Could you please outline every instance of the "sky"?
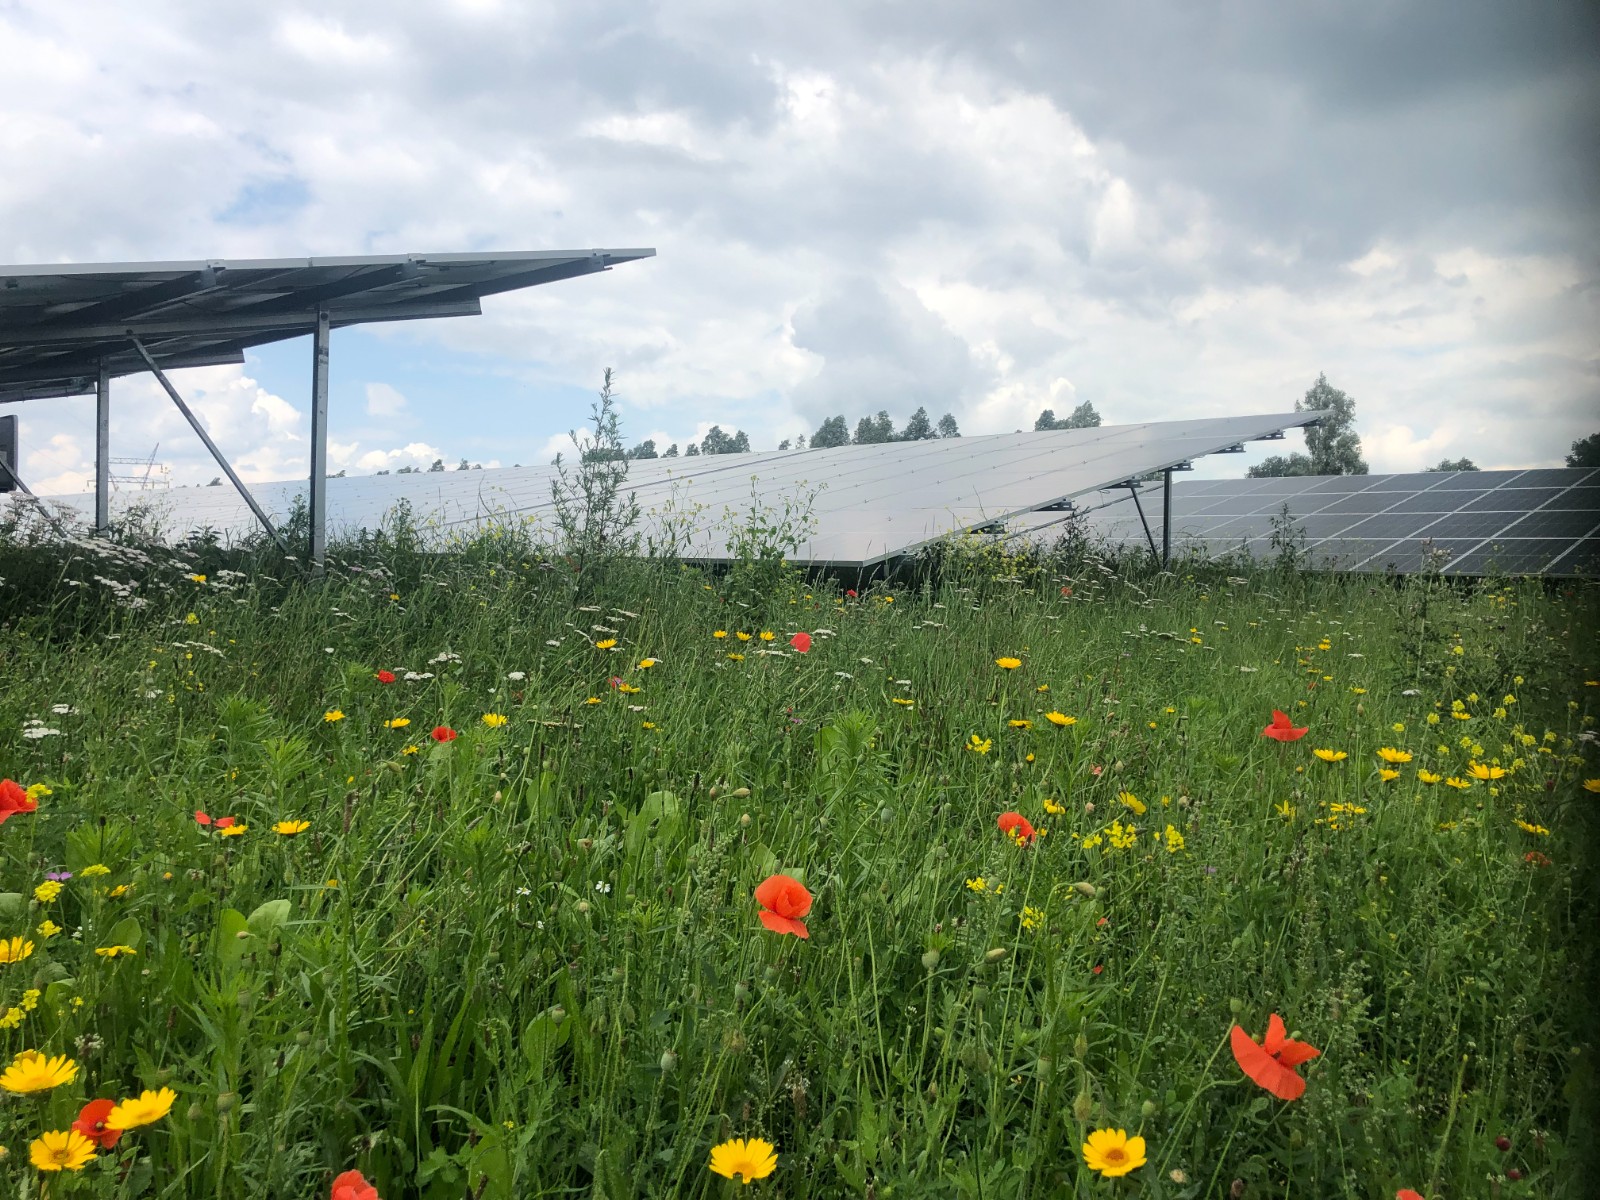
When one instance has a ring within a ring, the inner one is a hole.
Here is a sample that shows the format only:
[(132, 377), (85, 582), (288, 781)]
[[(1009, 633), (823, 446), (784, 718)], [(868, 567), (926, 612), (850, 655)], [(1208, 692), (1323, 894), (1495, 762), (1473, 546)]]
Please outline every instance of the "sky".
[[(1464, 454), (1485, 468), (1558, 465), (1571, 442), (1600, 426), (1600, 7), (1577, 2), (1238, 0), (1189, 5), (1067, 0), (769, 3), (727, 0), (542, 4), (518, 0), (323, 0), (318, 4), (0, 0), (0, 264), (653, 246), (658, 257), (485, 301), (483, 316), (335, 332), (332, 349), (329, 468), (357, 474), (464, 457), (487, 466), (546, 463), (585, 419), (605, 368), (614, 368), (625, 440), (689, 443), (715, 422), (768, 450), (836, 415), (953, 413), (964, 434), (1010, 432), (1089, 400), (1107, 423), (1288, 411), (1321, 374), (1353, 398), (1366, 458), (1374, 471), (1415, 471)], [(254, 350), (241, 366), (178, 371), (173, 377), (247, 481), (294, 478), (308, 465), (309, 340)], [(205, 483), (218, 470), (152, 379), (130, 376), (113, 387), (113, 455), (157, 458), (174, 484)], [(44, 495), (85, 489), (93, 477), (93, 399), (18, 404), (25, 480)], [(1202, 462), (1199, 475), (1229, 475), (1300, 440)]]

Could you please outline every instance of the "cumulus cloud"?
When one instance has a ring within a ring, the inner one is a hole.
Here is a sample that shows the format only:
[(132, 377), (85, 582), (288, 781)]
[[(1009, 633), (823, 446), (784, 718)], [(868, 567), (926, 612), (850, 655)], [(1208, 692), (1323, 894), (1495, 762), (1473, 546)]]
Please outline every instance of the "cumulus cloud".
[(366, 409), (367, 415), (380, 416), (393, 416), (405, 412), (407, 405), (407, 399), (399, 390), (389, 384), (381, 382), (369, 382), (365, 385)]

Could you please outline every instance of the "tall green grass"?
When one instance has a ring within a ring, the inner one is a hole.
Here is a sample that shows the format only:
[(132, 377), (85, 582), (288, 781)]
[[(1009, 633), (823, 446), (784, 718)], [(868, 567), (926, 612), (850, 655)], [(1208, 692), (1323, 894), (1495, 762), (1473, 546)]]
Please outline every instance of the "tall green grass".
[[(286, 1197), (324, 1194), (334, 1172), (358, 1165), (387, 1197), (722, 1196), (734, 1186), (706, 1171), (709, 1147), (730, 1136), (769, 1138), (781, 1157), (763, 1188), (779, 1196), (1304, 1196), (1479, 1195), (1514, 1168), (1503, 1195), (1578, 1196), (1592, 1057), (1592, 858), (1597, 594), (1589, 588), (1200, 573), (1159, 576), (953, 556), (925, 586), (843, 591), (790, 573), (753, 588), (675, 565), (613, 567), (580, 605), (563, 564), (493, 535), (439, 558), (382, 539), (346, 556), (316, 585), (277, 569), (228, 574), (215, 548), (140, 559), (13, 547), (0, 568), (0, 773), (51, 792), (0, 831), (0, 935), (33, 939), (33, 955), (0, 969), (0, 1013), (37, 988), (40, 1001), (0, 1036), (3, 1061), (27, 1047), (74, 1056), (80, 1078), (39, 1098), (0, 1099), (5, 1195)], [(167, 1085), (180, 1093), (171, 1115), (74, 1174), (42, 1176), (27, 1163), (30, 1140), (69, 1123), (84, 1100)], [(1235, 1021), (1259, 1036), (1271, 1012), (1320, 1049), (1303, 1099), (1282, 1103), (1243, 1078), (1226, 1044)], [(808, 942), (767, 932), (755, 920), (754, 886), (781, 869), (815, 895)], [(1115, 1185), (1086, 1170), (1078, 1146), (1100, 1126), (1143, 1135), (1149, 1162)], [(1463, 779), (1470, 760), (1513, 769), (1463, 790), (1419, 781), (1421, 769)], [(1260, 736), (1276, 706), (1311, 733), (1283, 746)], [(1021, 848), (995, 827), (1006, 809), (1048, 832)], [(1379, 778), (1381, 746), (1413, 753), (1393, 782)], [(47, 871), (74, 872), (54, 902), (32, 897)], [(195, 810), (248, 825), (236, 838), (197, 825)], [(785, 645), (801, 629), (817, 639), (804, 656)], [(284, 818), (311, 823), (293, 838), (271, 832)]]

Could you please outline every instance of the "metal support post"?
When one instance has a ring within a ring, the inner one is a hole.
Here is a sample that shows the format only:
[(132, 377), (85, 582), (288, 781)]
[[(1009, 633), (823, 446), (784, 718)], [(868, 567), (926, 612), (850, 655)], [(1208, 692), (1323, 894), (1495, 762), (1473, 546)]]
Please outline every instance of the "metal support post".
[(108, 366), (102, 360), (98, 370), (96, 392), (95, 518), (94, 533), (99, 536), (109, 536), (110, 457), (109, 450), (110, 390), (111, 376)]
[(1172, 491), (1173, 468), (1169, 467), (1163, 470), (1164, 481), (1163, 488), (1163, 530), (1161, 562), (1164, 569), (1170, 565), (1171, 551)]
[(318, 311), (314, 335), (311, 410), (311, 439), (309, 493), (309, 563), (313, 576), (321, 575), (324, 569), (326, 551), (328, 396), (331, 322), (328, 311)]
[(1157, 550), (1153, 536), (1139, 500), (1139, 490), (1136, 481), (1131, 481), (1128, 485), (1146, 535), (1150, 550), (1158, 567), (1162, 566), (1160, 554)]
[(129, 329), (128, 334), (130, 341), (149, 369), (208, 449), (267, 532), (285, 553), (292, 555), (290, 548), (194, 414), (133, 331)]

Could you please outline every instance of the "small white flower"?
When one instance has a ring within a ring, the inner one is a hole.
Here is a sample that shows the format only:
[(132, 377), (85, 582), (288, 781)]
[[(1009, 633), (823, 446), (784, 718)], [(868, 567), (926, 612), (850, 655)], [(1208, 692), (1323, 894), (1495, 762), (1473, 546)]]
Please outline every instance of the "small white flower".
[(1406, 689), (1401, 694), (1407, 697), (1414, 697), (1421, 694), (1418, 689)]
[(528, 896), (532, 894), (531, 889), (526, 887), (519, 887), (515, 889), (517, 896)]
[(870, 665), (873, 663), (873, 659), (869, 657), (863, 657), (858, 660), (863, 664)]
[(77, 711), (74, 707), (68, 704), (57, 704), (52, 706), (51, 710), (54, 715), (76, 715)]
[(335, 649), (332, 647), (324, 647), (323, 652), (327, 654), (331, 654), (335, 653)]
[(545, 645), (553, 647), (558, 647), (562, 644), (560, 639), (546, 639)]
[(507, 674), (507, 680), (515, 682), (520, 682), (526, 679), (526, 673), (521, 671), (513, 671)]
[(627, 709), (631, 712), (640, 712), (645, 711), (645, 706), (641, 705), (636, 705), (630, 704)]
[(612, 890), (612, 885), (604, 881), (597, 881), (595, 885), (595, 890), (602, 894), (609, 894)]
[(29, 739), (36, 740), (51, 736), (60, 736), (61, 730), (46, 727), (42, 725), (33, 725), (22, 729), (22, 736)]
[(851, 680), (854, 678), (852, 674), (844, 671), (837, 671), (833, 674), (838, 678), (846, 680)]
[(1259, 669), (1254, 667), (1241, 665), (1238, 670), (1243, 673), (1256, 673)]

